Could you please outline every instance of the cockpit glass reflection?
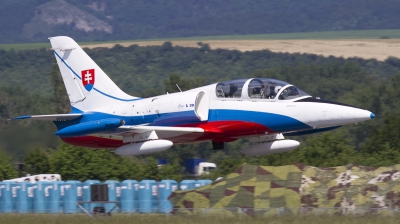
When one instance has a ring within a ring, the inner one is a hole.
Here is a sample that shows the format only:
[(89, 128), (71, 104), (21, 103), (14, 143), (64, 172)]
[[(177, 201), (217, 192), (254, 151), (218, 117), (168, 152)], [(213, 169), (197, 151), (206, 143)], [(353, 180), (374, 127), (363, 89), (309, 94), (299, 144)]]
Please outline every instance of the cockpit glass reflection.
[[(252, 99), (269, 99), (290, 100), (296, 98), (305, 96), (309, 96), (308, 94), (288, 83), (279, 80), (266, 78), (253, 78), (248, 84), (247, 89), (248, 97)], [(216, 96), (220, 98), (243, 98), (242, 94), (242, 90), (247, 88), (243, 85), (246, 83), (247, 79), (241, 79), (239, 80), (233, 80), (225, 82), (218, 83), (216, 87)], [(279, 97), (276, 96), (279, 95)]]
[(282, 87), (287, 85), (287, 83), (278, 80), (268, 79), (254, 79), (249, 83), (248, 90), (248, 94), (250, 98), (270, 99), (274, 99), (279, 91)]
[(280, 94), (279, 95), (278, 99), (281, 100), (288, 100), (298, 98), (303, 96), (307, 96), (309, 95), (293, 86), (289, 86), (285, 88), (284, 88)]
[(308, 94), (293, 86), (288, 83), (278, 80), (274, 79), (262, 78), (255, 78), (249, 83), (248, 90), (248, 95), (250, 98), (271, 99), (276, 99), (277, 95), (282, 88), (284, 89), (280, 94), (278, 99), (287, 100), (296, 98), (304, 96), (309, 96)]
[(239, 80), (235, 80), (224, 82), (218, 83), (216, 89), (216, 93), (217, 97), (222, 98), (240, 98), (242, 93), (242, 90), (244, 85), (247, 80), (245, 79), (241, 79)]

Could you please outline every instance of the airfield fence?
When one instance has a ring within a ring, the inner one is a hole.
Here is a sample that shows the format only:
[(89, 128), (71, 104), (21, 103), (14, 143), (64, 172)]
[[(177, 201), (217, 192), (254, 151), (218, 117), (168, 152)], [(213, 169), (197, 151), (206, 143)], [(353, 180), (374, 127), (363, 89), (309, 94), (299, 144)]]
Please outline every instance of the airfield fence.
[[(174, 208), (168, 211), (164, 211), (160, 208), (155, 210), (142, 212), (137, 209), (122, 211), (117, 207), (114, 212), (110, 213), (100, 211), (88, 213), (84, 210), (79, 210), (73, 213), (76, 214), (86, 214), (90, 216), (101, 215), (126, 215), (131, 216), (140, 215), (161, 216), (165, 215), (166, 217), (173, 216), (212, 216), (214, 215), (224, 217), (284, 217), (289, 216), (293, 217), (302, 216), (380, 216), (400, 217), (400, 208), (368, 208), (364, 207), (350, 208), (334, 207), (328, 208), (326, 207), (322, 208), (308, 207), (292, 208), (288, 207), (276, 208), (200, 208)], [(44, 210), (33, 212), (22, 212), (15, 211), (8, 213), (0, 213), (0, 216), (6, 214), (51, 214), (55, 215), (68, 214), (72, 214), (68, 211), (60, 211), (56, 213), (50, 209), (42, 209)]]
[(400, 217), (400, 208), (374, 208), (360, 207), (354, 208), (332, 207), (317, 208), (315, 207), (302, 207), (296, 208), (284, 207), (279, 208), (195, 208), (191, 209), (175, 208), (169, 213), (166, 213), (166, 215), (198, 215), (203, 216), (212, 215), (233, 216), (237, 216), (239, 217), (244, 216), (259, 217), (278, 216), (276, 217), (285, 216), (298, 216), (313, 215), (317, 216), (346, 215), (362, 216), (369, 215), (373, 215), (396, 216)]

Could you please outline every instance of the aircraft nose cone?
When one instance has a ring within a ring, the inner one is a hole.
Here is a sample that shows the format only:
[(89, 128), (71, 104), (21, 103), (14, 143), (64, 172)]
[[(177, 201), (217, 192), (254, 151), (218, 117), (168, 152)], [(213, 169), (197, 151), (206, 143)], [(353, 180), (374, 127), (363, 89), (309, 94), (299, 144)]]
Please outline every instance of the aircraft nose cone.
[(375, 117), (375, 115), (371, 112), (367, 110), (359, 109), (358, 108), (353, 110), (353, 117), (354, 121), (360, 122), (363, 121), (371, 119)]

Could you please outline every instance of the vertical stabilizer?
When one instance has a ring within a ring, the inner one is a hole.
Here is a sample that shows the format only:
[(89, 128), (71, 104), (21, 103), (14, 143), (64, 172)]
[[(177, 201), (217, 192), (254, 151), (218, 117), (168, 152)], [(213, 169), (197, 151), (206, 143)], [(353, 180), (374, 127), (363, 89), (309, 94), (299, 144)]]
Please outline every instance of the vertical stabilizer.
[(68, 94), (72, 106), (77, 109), (83, 111), (88, 111), (107, 106), (137, 100), (137, 97), (133, 97), (123, 92), (104, 72), (83, 50), (73, 39), (65, 36), (58, 36), (49, 38)]

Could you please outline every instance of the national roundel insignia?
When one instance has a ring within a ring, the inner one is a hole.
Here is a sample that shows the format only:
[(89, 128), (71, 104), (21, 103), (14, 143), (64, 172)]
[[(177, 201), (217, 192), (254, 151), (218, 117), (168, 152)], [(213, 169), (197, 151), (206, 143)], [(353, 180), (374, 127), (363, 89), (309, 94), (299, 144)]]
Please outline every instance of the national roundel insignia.
[(81, 73), (82, 81), (83, 85), (87, 91), (89, 91), (93, 88), (95, 81), (95, 70), (93, 69), (89, 69), (87, 70), (82, 70)]

